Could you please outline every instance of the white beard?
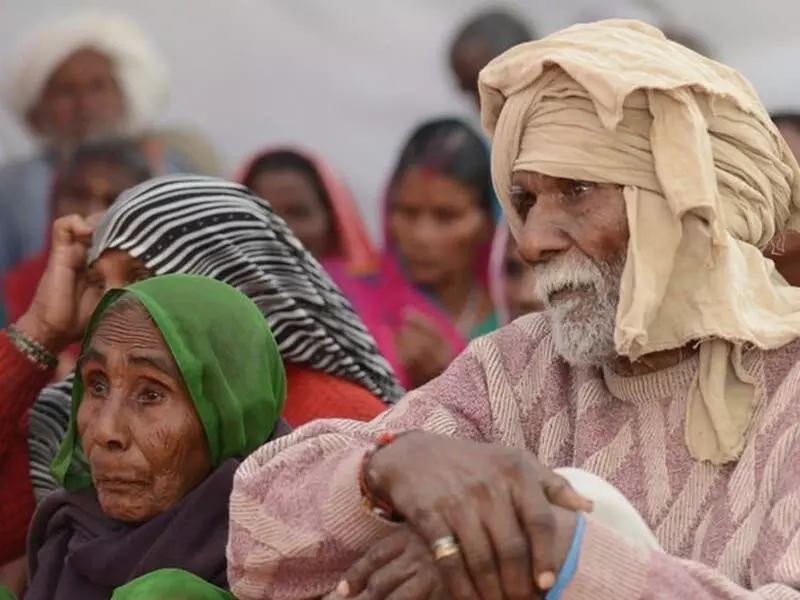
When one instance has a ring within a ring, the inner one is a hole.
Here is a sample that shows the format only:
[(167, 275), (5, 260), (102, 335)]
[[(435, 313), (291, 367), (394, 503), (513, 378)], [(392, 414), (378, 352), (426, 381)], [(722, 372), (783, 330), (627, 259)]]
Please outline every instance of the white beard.
[[(601, 366), (610, 362), (617, 357), (614, 339), (617, 306), (619, 302), (621, 279), (625, 261), (624, 254), (612, 262), (597, 262), (578, 252), (571, 253), (535, 266), (535, 292), (545, 305), (547, 313), (551, 319), (554, 344), (559, 355), (572, 366)], [(550, 297), (556, 292), (571, 289), (580, 290), (580, 296), (562, 299)]]

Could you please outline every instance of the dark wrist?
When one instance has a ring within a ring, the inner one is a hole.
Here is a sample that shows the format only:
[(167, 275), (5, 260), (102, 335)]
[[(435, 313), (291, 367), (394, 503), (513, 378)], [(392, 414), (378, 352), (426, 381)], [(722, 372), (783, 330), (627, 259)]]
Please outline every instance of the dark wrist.
[(363, 465), (363, 481), (366, 488), (374, 499), (386, 504), (390, 504), (389, 494), (384, 489), (386, 480), (381, 469), (381, 461), (379, 455), (383, 453), (387, 449), (384, 447), (375, 449), (365, 457)]
[[(556, 529), (557, 533), (555, 553), (556, 563), (556, 579), (554, 584), (544, 596), (545, 600), (563, 597), (566, 588), (575, 576), (578, 566), (585, 527), (585, 516), (581, 513), (576, 513), (558, 508), (556, 516)], [(565, 543), (569, 538), (568, 547)]]
[(395, 522), (405, 521), (403, 515), (395, 509), (392, 499), (391, 486), (393, 467), (391, 466), (396, 459), (392, 453), (401, 438), (405, 438), (416, 432), (398, 432), (400, 433), (387, 432), (378, 436), (373, 447), (364, 454), (360, 463), (358, 474), (359, 485), (365, 506), (368, 511), (382, 518)]
[(558, 507), (552, 507), (555, 513), (556, 531), (553, 548), (556, 568), (556, 576), (560, 572), (566, 561), (574, 540), (578, 518), (576, 512)]
[(366, 459), (364, 466), (364, 481), (372, 493), (381, 500), (391, 504), (391, 483), (393, 479), (393, 465), (397, 463), (396, 457), (403, 454), (406, 443), (413, 443), (420, 436), (427, 435), (423, 432), (413, 430), (395, 434), (393, 441), (387, 444), (379, 444)]

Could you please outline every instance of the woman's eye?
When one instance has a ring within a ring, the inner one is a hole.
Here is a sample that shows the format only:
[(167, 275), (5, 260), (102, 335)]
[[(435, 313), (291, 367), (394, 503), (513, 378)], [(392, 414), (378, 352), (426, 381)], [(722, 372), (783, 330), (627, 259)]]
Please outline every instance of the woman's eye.
[(459, 216), (460, 216), (458, 212), (449, 210), (437, 210), (434, 212), (434, 216), (437, 221), (442, 224), (448, 224), (458, 220)]
[(92, 395), (96, 397), (101, 397), (106, 395), (107, 389), (107, 385), (104, 377), (94, 375), (90, 375), (87, 382), (87, 387)]
[(399, 204), (396, 204), (392, 209), (394, 216), (410, 220), (416, 218), (417, 214), (417, 211)]
[(139, 396), (139, 401), (143, 404), (155, 404), (161, 402), (165, 396), (162, 393), (155, 390), (149, 389), (144, 389)]

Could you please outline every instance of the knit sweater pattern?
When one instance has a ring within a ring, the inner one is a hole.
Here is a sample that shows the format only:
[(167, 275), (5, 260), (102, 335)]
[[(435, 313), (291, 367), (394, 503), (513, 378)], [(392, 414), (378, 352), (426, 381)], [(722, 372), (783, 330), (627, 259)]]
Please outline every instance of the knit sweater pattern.
[(547, 317), (531, 314), (474, 343), (437, 379), (406, 396), (400, 403), (370, 423), (335, 420), (312, 423), (255, 452), (239, 467), (231, 500), (231, 533), (228, 547), (229, 577), (234, 595), (243, 600), (266, 598), (277, 600), (318, 597), (330, 591), (347, 568), (375, 542), (396, 527), (365, 511), (357, 482), (358, 463), (380, 432), (415, 429), (529, 450), (550, 468), (570, 466), (589, 470), (616, 486), (635, 506), (659, 540), (664, 552), (643, 551), (588, 516), (576, 573), (564, 592), (563, 600), (713, 599), (800, 598), (800, 394), (800, 340), (772, 352), (749, 348), (744, 353), (744, 367), (762, 383), (764, 395), (749, 426), (745, 448), (738, 462), (717, 466), (692, 459), (684, 442), (687, 396), (698, 366), (696, 358), (689, 358), (674, 367), (642, 376), (622, 377), (598, 368), (571, 368), (556, 354)]

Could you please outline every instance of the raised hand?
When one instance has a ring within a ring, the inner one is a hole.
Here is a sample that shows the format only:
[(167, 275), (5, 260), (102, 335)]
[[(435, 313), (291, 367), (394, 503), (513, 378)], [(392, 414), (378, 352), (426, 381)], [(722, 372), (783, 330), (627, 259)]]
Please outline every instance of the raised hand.
[(95, 305), (99, 299), (100, 293), (87, 285), (86, 268), (87, 255), (96, 218), (85, 219), (75, 214), (57, 220), (53, 226), (50, 256), (46, 270), (30, 307), (16, 324), (18, 329), (42, 345), (54, 354), (58, 354), (73, 342), (79, 339)]

